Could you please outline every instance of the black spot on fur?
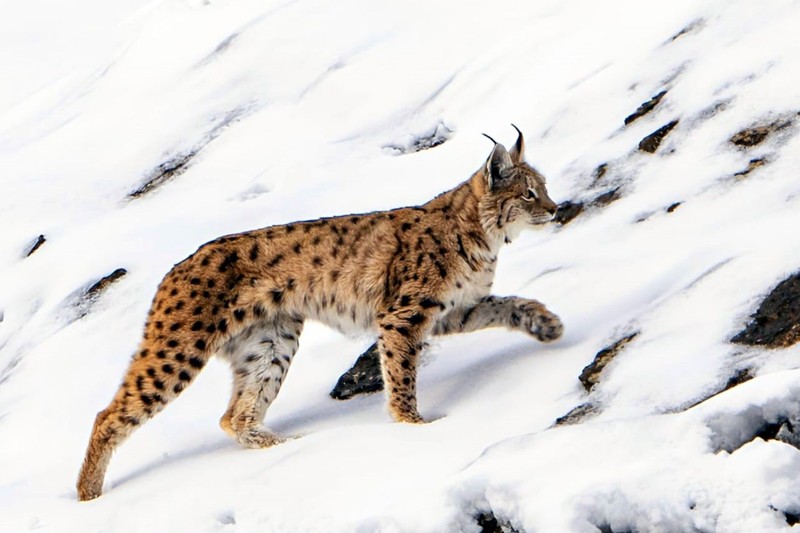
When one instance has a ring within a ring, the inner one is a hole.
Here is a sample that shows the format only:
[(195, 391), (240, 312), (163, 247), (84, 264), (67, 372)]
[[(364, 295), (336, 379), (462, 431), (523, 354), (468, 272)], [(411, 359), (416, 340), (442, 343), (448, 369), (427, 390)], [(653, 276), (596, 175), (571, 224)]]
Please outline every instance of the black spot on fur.
[(407, 386), (410, 385), (411, 381), (409, 377), (404, 377), (402, 380), (403, 384)]
[(193, 331), (197, 331), (201, 330), (204, 326), (203, 322), (199, 321), (195, 321), (191, 327), (192, 332)]
[(417, 325), (422, 323), (425, 319), (424, 315), (420, 313), (415, 313), (408, 318), (408, 323), (412, 325)]
[(178, 383), (173, 387), (173, 391), (175, 394), (179, 394), (184, 388), (183, 383)]
[(177, 331), (183, 325), (180, 323), (172, 323), (169, 329), (172, 331)]
[(181, 370), (178, 376), (181, 381), (190, 381), (192, 378), (191, 374), (185, 370)]
[(287, 282), (287, 289), (288, 291), (292, 291), (295, 289), (296, 285), (296, 283), (294, 279), (293, 278), (289, 278)]
[(199, 278), (195, 277), (190, 280), (190, 283), (193, 285), (199, 285), (201, 284), (201, 280)]
[(234, 316), (238, 321), (242, 321), (244, 320), (246, 316), (246, 312), (245, 310), (240, 308), (241, 309), (236, 309), (234, 312)]
[(198, 369), (203, 367), (203, 362), (200, 358), (193, 356), (194, 357), (190, 357), (188, 361), (190, 365), (191, 366)]
[(217, 326), (218, 330), (222, 333), (228, 332), (227, 331), (228, 325), (226, 319), (222, 319), (218, 322)]
[(200, 305), (193, 310), (193, 315), (195, 315), (196, 316), (201, 314), (203, 310), (203, 309)]
[(410, 331), (405, 327), (397, 327), (396, 329), (398, 333), (405, 337), (409, 337), (410, 335)]
[(173, 288), (170, 293), (171, 296), (174, 296), (178, 294), (178, 289), (174, 288)]
[(318, 256), (315, 256), (312, 261), (312, 263), (316, 266), (321, 266), (323, 263), (322, 259)]
[(299, 243), (295, 243), (294, 247), (293, 245), (293, 250), (295, 254), (300, 254), (302, 250), (302, 245)]
[(166, 358), (166, 352), (163, 350), (161, 350), (156, 353), (156, 357), (160, 359), (162, 359)]
[(215, 280), (214, 279), (211, 279), (207, 280), (207, 287), (210, 288), (214, 288), (216, 284)]
[(172, 348), (178, 347), (179, 343), (178, 341), (174, 339), (170, 339), (167, 343), (168, 346)]
[(258, 257), (259, 253), (259, 248), (257, 243), (254, 243), (250, 251), (249, 256), (249, 257), (251, 261), (255, 261)]
[(158, 390), (164, 390), (165, 386), (164, 387), (164, 382), (158, 379), (155, 379), (153, 382), (154, 387)]
[(198, 339), (195, 343), (195, 347), (200, 350), (205, 350), (206, 346), (206, 342), (202, 339)]
[(172, 365), (168, 364), (164, 364), (161, 368), (164, 373), (167, 374), (172, 374), (174, 371), (174, 369)]
[(410, 223), (406, 222), (401, 225), (401, 230), (404, 231), (410, 230), (412, 226)]
[(284, 258), (283, 254), (278, 254), (266, 265), (269, 267), (273, 267), (279, 264)]
[(408, 369), (410, 368), (410, 364), (409, 360), (405, 359), (401, 362), (402, 369)]
[(174, 359), (179, 362), (184, 362), (186, 358), (184, 354), (183, 353), (179, 353), (175, 355)]
[(141, 394), (140, 396), (141, 402), (148, 406), (149, 406), (153, 404), (153, 398), (149, 395), (145, 394)]
[(278, 306), (281, 302), (282, 304), (284, 292), (282, 290), (278, 289), (273, 289), (271, 292), (272, 301)]
[(424, 297), (420, 302), (420, 304), (423, 309), (427, 309), (435, 307), (439, 307), (440, 309), (444, 309), (445, 307), (443, 303), (428, 297)]
[(291, 233), (296, 229), (294, 225), (290, 224), (285, 226), (286, 233)]
[(149, 377), (155, 377), (156, 373), (155, 369), (153, 368), (148, 368), (146, 372)]

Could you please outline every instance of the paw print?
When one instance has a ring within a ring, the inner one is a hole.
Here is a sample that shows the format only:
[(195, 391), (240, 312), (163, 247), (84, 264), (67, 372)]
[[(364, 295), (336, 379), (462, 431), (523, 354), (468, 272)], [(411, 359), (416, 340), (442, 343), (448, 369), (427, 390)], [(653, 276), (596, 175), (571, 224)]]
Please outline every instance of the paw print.
[(551, 312), (542, 304), (534, 300), (527, 300), (515, 306), (515, 310), (512, 314), (512, 326), (519, 328), (543, 342), (549, 342), (560, 338), (563, 332), (563, 325), (559, 317)]

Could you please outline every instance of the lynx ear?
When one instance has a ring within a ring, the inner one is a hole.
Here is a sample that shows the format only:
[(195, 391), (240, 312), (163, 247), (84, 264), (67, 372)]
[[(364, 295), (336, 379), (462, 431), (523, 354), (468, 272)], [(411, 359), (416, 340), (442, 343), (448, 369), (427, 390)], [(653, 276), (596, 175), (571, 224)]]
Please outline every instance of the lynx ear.
[(494, 148), (487, 161), (485, 171), (487, 177), (489, 189), (494, 190), (500, 187), (509, 174), (509, 170), (513, 167), (513, 163), (509, 154), (502, 144), (497, 143)]
[(524, 159), (525, 144), (522, 132), (512, 123), (512, 127), (518, 132), (518, 137), (516, 142), (514, 146), (509, 153), (512, 160), (515, 164), (521, 163)]

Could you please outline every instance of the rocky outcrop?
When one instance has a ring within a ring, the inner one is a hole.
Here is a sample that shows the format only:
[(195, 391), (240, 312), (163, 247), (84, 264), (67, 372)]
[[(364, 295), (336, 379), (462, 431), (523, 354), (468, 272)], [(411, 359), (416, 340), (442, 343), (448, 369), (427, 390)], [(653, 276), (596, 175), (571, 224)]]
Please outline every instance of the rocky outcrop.
[(642, 139), (638, 145), (639, 150), (648, 153), (655, 153), (666, 136), (678, 125), (679, 121), (676, 119), (666, 124)]
[(800, 341), (800, 272), (798, 272), (778, 284), (767, 296), (762, 302), (749, 323), (745, 328), (730, 340), (734, 343), (757, 346), (763, 346), (773, 348), (788, 347)]
[(359, 357), (353, 367), (341, 376), (330, 394), (331, 398), (342, 400), (349, 399), (360, 394), (368, 394), (383, 390), (383, 382), (378, 351), (377, 344), (373, 344), (363, 353)]
[(584, 368), (579, 377), (579, 379), (587, 392), (590, 392), (593, 388), (600, 380), (600, 376), (604, 369), (625, 346), (639, 335), (638, 331), (621, 338), (611, 345), (599, 351), (592, 362)]

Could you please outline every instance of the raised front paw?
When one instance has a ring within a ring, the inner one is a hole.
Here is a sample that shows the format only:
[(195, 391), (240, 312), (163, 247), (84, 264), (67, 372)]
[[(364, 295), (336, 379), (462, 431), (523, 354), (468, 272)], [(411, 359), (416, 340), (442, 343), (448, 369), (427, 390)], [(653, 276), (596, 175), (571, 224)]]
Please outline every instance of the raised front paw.
[(534, 300), (526, 300), (516, 306), (514, 313), (512, 313), (512, 324), (516, 327), (535, 337), (542, 342), (551, 342), (561, 337), (564, 328), (563, 324), (558, 316), (551, 312), (542, 304)]

